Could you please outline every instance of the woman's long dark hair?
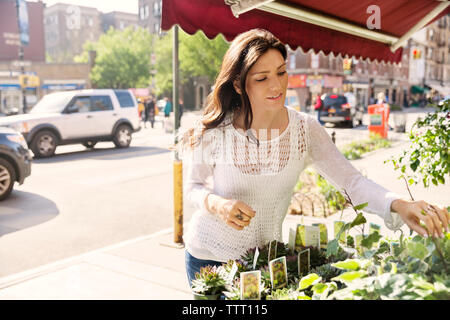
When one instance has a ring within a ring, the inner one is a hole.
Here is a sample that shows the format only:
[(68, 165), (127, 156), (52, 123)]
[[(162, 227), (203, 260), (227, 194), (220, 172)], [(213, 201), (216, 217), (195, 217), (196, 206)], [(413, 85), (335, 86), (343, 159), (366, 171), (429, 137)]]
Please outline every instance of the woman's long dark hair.
[[(212, 92), (208, 95), (207, 104), (203, 112), (201, 120), (200, 137), (205, 130), (215, 128), (222, 124), (228, 113), (232, 111), (238, 110), (244, 114), (244, 127), (245, 131), (250, 129), (253, 117), (249, 99), (245, 87), (247, 73), (260, 57), (270, 49), (277, 49), (282, 55), (285, 61), (287, 57), (287, 51), (285, 45), (271, 33), (262, 29), (253, 29), (237, 36), (232, 42), (224, 56), (221, 69), (216, 79)], [(187, 132), (189, 138), (189, 145), (193, 146), (198, 141), (194, 135), (194, 128)], [(239, 79), (240, 95), (235, 89), (233, 83)]]

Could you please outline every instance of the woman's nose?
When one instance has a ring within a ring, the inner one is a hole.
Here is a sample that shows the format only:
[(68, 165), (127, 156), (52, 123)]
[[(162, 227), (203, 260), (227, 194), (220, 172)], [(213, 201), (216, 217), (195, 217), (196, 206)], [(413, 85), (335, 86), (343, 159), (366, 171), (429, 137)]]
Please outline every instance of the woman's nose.
[(270, 86), (270, 90), (273, 92), (277, 93), (282, 87), (281, 80), (277, 77), (276, 77), (272, 79), (269, 84)]

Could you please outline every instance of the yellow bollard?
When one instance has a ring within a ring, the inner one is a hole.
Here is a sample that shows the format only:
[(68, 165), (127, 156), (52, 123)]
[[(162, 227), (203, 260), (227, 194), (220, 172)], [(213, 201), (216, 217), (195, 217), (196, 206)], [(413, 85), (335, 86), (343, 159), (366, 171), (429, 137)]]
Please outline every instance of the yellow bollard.
[(183, 180), (182, 182), (183, 177), (182, 160), (174, 160), (173, 165), (173, 175), (174, 181), (173, 179), (174, 193), (174, 242), (178, 244), (182, 244), (183, 242), (183, 191)]

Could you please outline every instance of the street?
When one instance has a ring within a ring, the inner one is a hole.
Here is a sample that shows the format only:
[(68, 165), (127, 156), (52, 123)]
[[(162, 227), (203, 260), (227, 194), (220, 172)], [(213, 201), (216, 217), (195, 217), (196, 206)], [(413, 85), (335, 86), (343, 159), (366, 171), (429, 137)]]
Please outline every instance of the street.
[[(131, 146), (126, 149), (115, 149), (111, 142), (98, 143), (93, 151), (79, 145), (60, 146), (56, 149), (56, 156), (46, 159), (34, 159), (31, 175), (22, 186), (17, 185), (10, 198), (0, 204), (0, 278), (9, 275), (55, 261), (77, 255), (127, 240), (150, 234), (173, 227), (172, 153), (167, 148), (173, 141), (173, 135), (164, 132), (161, 122), (157, 122), (154, 129), (146, 128), (134, 134)], [(328, 134), (336, 130), (336, 142), (338, 146), (351, 141), (368, 137), (367, 126), (351, 129), (326, 127)], [(182, 127), (191, 126), (200, 113), (186, 113), (182, 120)], [(188, 222), (194, 210), (190, 205), (184, 201), (184, 221)]]

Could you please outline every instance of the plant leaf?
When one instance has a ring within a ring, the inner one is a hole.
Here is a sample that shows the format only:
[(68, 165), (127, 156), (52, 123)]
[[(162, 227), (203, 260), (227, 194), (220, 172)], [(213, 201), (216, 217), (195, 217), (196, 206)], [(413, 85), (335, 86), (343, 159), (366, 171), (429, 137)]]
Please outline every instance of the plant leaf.
[(344, 261), (340, 261), (336, 263), (333, 263), (332, 266), (340, 269), (347, 270), (353, 270), (355, 271), (361, 268), (357, 260), (353, 259), (348, 259)]
[(368, 206), (368, 202), (367, 202), (360, 204), (354, 207), (355, 210), (362, 210), (364, 208)]
[(322, 278), (318, 275), (316, 273), (312, 273), (308, 275), (301, 278), (303, 279), (300, 280), (298, 290), (303, 290), (319, 282)]
[(346, 272), (336, 277), (332, 278), (332, 280), (336, 280), (342, 282), (350, 282), (363, 277), (367, 275), (367, 272), (363, 270), (359, 270), (361, 271), (352, 271)]
[(363, 215), (362, 213), (359, 213), (351, 223), (349, 229), (355, 226), (363, 224), (367, 222), (367, 221)]

